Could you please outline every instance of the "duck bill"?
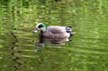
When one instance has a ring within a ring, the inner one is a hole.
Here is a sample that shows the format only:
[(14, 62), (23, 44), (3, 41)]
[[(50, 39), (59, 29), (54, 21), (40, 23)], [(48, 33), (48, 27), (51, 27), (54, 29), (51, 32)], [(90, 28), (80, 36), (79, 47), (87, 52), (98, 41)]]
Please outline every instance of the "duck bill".
[(33, 31), (34, 32), (38, 32), (38, 29), (35, 28)]
[(36, 30), (32, 31), (35, 32), (39, 32)]

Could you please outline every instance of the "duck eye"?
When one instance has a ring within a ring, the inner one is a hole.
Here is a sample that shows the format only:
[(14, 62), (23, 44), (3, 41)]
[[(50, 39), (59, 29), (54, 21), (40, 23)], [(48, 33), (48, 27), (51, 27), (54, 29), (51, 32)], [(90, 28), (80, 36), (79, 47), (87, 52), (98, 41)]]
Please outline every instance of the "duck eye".
[(44, 27), (43, 26), (43, 25), (39, 25), (38, 28)]

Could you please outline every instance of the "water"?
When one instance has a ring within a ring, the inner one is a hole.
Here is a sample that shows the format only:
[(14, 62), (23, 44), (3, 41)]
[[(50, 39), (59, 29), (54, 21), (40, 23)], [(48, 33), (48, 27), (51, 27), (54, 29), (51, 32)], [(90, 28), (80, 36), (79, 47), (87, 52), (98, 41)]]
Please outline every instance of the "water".
[[(99, 0), (92, 1), (80, 0), (68, 0), (60, 2), (60, 1), (56, 2), (49, 0), (45, 2), (38, 2), (41, 0), (33, 0), (29, 1), (23, 0), (25, 1), (19, 0), (9, 0), (5, 2), (5, 1), (1, 0), (0, 3), (0, 70), (3, 71), (92, 71), (90, 70), (97, 71), (107, 71), (108, 61), (108, 56), (107, 58), (108, 52), (108, 40), (107, 42), (108, 36), (107, 38), (108, 33), (107, 30), (108, 30), (107, 26), (108, 26), (107, 22), (108, 22), (107, 18), (108, 14), (107, 15), (108, 7), (108, 1), (106, 0), (103, 1)], [(37, 33), (33, 34), (32, 31), (35, 25), (35, 22), (44, 22), (48, 25), (71, 25), (76, 33), (76, 34), (72, 39), (72, 41), (63, 46), (53, 45), (48, 45), (44, 48), (36, 48), (35, 44), (38, 40), (37, 36), (38, 34)]]

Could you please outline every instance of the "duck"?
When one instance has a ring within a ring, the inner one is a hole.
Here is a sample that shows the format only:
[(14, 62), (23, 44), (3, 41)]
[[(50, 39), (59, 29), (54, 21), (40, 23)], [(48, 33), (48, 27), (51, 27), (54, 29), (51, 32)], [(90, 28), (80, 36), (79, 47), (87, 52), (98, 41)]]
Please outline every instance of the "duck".
[(39, 32), (39, 43), (46, 43), (59, 44), (65, 43), (71, 41), (71, 37), (76, 33), (72, 31), (72, 27), (70, 26), (47, 26), (43, 23), (38, 23), (35, 28), (33, 32)]

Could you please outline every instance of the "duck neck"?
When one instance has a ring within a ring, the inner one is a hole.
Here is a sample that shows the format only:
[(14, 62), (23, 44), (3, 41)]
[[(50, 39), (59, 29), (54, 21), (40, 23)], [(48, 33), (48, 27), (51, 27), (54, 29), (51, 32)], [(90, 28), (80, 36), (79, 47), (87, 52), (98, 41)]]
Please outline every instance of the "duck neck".
[(39, 38), (39, 43), (44, 43), (43, 36), (43, 31), (40, 31)]

